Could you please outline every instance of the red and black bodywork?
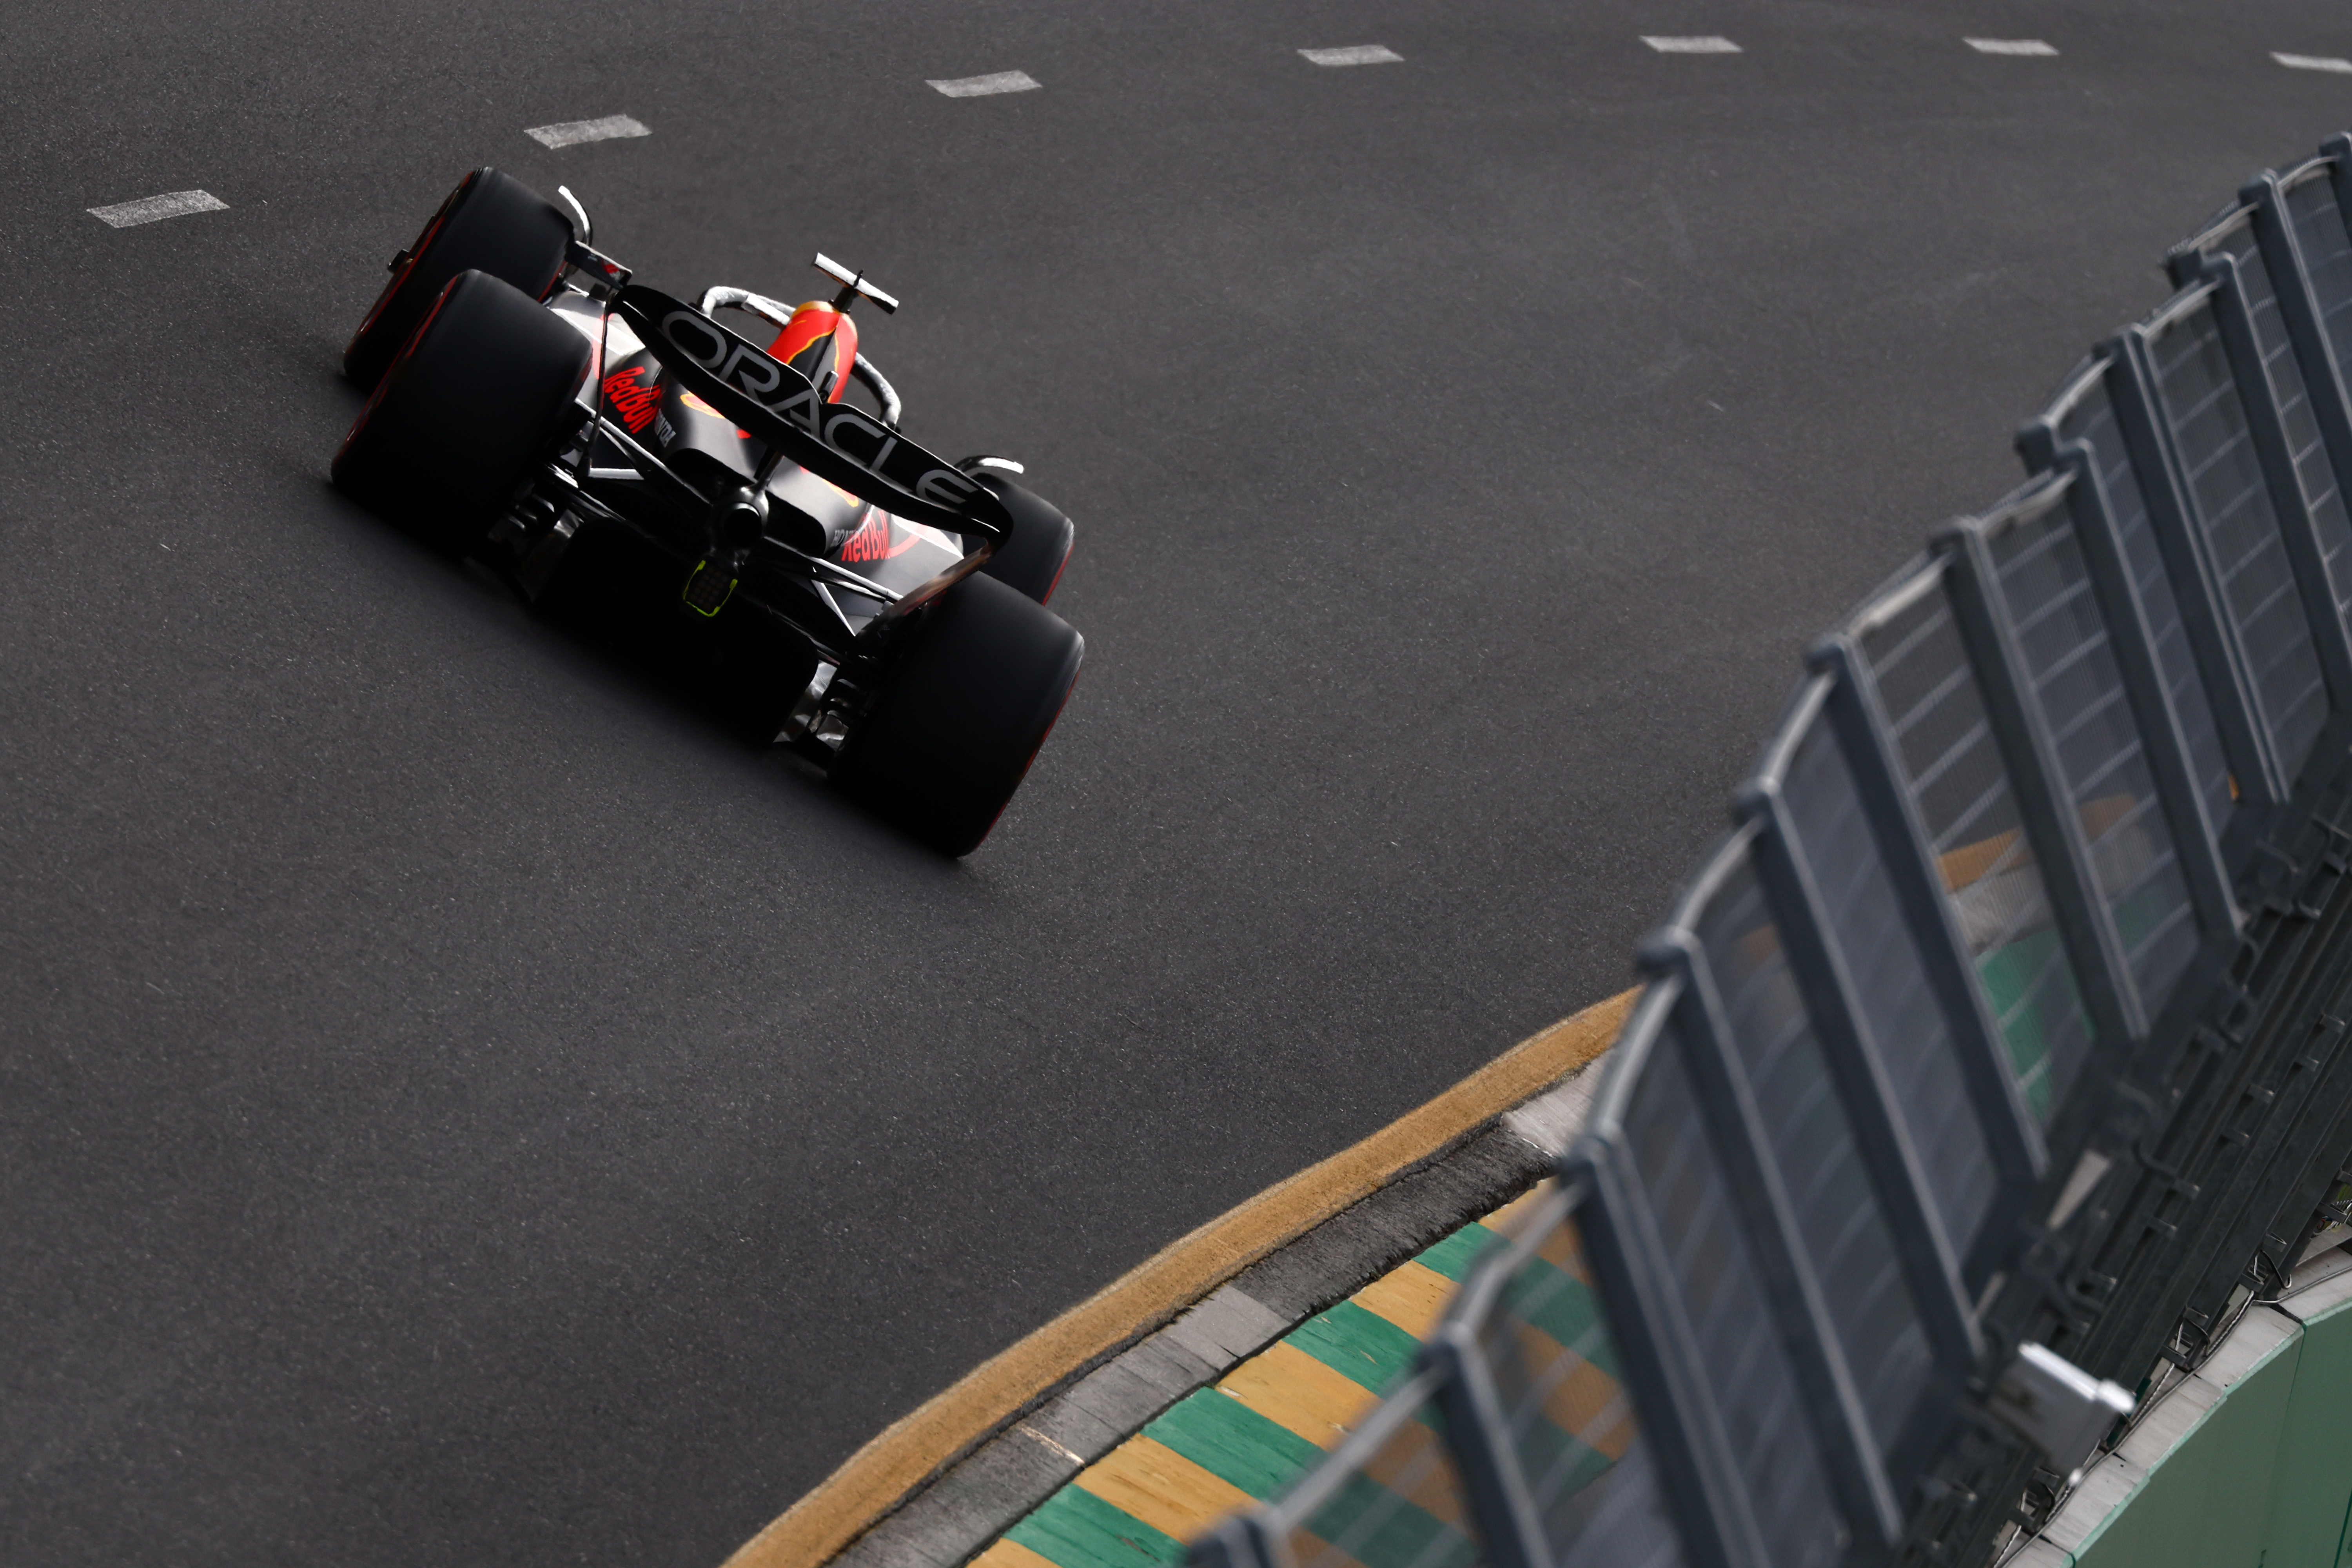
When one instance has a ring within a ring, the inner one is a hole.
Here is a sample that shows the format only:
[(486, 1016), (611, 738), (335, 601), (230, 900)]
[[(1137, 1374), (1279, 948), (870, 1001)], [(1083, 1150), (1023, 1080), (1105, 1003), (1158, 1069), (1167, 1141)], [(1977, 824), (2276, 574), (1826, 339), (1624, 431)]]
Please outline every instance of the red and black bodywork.
[[(576, 220), (487, 169), (467, 178), (393, 268), (394, 278), (346, 353), (347, 370), (374, 391), (335, 460), (337, 484), (382, 511), (444, 513), (440, 542), (499, 569), (535, 605), (630, 605), (708, 648), (735, 694), (751, 694), (752, 724), (835, 775), (923, 772), (931, 763), (921, 745), (857, 738), (910, 726), (909, 650), (929, 637), (933, 666), (950, 635), (925, 625), (959, 625), (980, 662), (1059, 659), (1004, 680), (1035, 688), (992, 724), (1035, 731), (1008, 779), (981, 780), (966, 795), (1009, 796), (1074, 680), (1083, 641), (1044, 608), (1069, 552), (1069, 521), (1011, 479), (1020, 466), (998, 458), (945, 461), (899, 430), (898, 394), (860, 353), (854, 305), (897, 306), (859, 275), (819, 257), (817, 265), (845, 284), (837, 297), (789, 309), (746, 290), (714, 287), (693, 304), (631, 281), (627, 269), (587, 246), (587, 216), (565, 191)], [(427, 378), (462, 399), (475, 380), (497, 380), (520, 355), (576, 388), (555, 417), (499, 449), (527, 447), (517, 482), (474, 489), (509, 497), (472, 522), (451, 486), (406, 486), (402, 469), (477, 444), (480, 423), (507, 417), (488, 401), (470, 423), (453, 415), (398, 442), (378, 426), (434, 424), (418, 386)], [(452, 372), (415, 368), (445, 309), (504, 311), (501, 326), (467, 329), (502, 343)], [(498, 272), (442, 256), (442, 282), (429, 265), (494, 200), (501, 204)], [(971, 706), (936, 669), (914, 683), (947, 720)], [(985, 832), (1002, 798), (977, 826), (917, 829), (960, 854)], [(717, 319), (730, 310), (766, 321), (764, 347)], [(959, 586), (984, 573), (1031, 602), (1023, 611), (996, 583)], [(966, 753), (1013, 742), (978, 731)], [(847, 400), (853, 380), (874, 396), (871, 410)], [(911, 822), (929, 808), (876, 806)], [(869, 780), (860, 790), (872, 805), (891, 791)], [(378, 408), (405, 377), (396, 414)]]
[[(716, 548), (745, 551), (737, 590), (756, 595), (773, 574), (824, 589), (840, 611), (815, 614), (820, 648), (867, 631), (877, 619), (897, 617), (985, 563), (1013, 524), (980, 466), (950, 464), (914, 443), (882, 417), (842, 400), (846, 376), (828, 367), (854, 353), (855, 333), (784, 331), (804, 339), (800, 358), (827, 365), (825, 387), (688, 303), (632, 283), (617, 290), (608, 305), (578, 295), (549, 305), (590, 340), (593, 353), (575, 461), (558, 466), (575, 508), (588, 517), (604, 510), (693, 568)], [(706, 517), (720, 491), (747, 494), (765, 508), (759, 530), (730, 540)], [(824, 310), (803, 306), (800, 319)]]
[[(625, 282), (604, 298), (561, 292), (548, 307), (592, 342), (592, 366), (579, 399), (586, 415), (572, 452), (551, 466), (546, 502), (559, 503), (568, 521), (567, 552), (583, 530), (627, 532), (639, 555), (667, 557), (681, 608), (700, 620), (738, 661), (781, 662), (776, 634), (805, 643), (827, 675), (814, 700), (787, 714), (780, 739), (804, 751), (835, 743), (829, 718), (854, 703), (897, 624), (968, 574), (984, 568), (1015, 526), (1003, 500), (1004, 477), (980, 459), (950, 464), (903, 436), (889, 415), (855, 406), (845, 398), (858, 363), (855, 321), (835, 304), (803, 304), (766, 348), (756, 344), (701, 309), (640, 285)], [(526, 553), (523, 581), (537, 581)]]

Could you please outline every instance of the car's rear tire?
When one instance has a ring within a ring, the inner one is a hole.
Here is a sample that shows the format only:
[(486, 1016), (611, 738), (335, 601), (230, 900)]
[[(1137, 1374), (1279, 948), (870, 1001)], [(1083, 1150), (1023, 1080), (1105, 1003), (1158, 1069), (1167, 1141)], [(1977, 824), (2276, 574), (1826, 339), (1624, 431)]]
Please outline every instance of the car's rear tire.
[(833, 784), (860, 804), (949, 857), (969, 854), (984, 839), (1020, 784), (1066, 703), (1083, 659), (1084, 640), (1060, 618), (1002, 582), (975, 574), (950, 589), (927, 613), (896, 682), (852, 731), (831, 774)]
[(452, 279), (372, 395), (332, 462), (332, 479), (347, 495), (446, 548), (461, 553), (477, 546), (537, 462), (545, 460), (567, 428), (564, 416), (589, 368), (590, 346), (578, 331), (511, 286), (482, 272), (470, 270)]
[(1000, 471), (982, 468), (971, 476), (999, 497), (1013, 521), (1013, 532), (980, 570), (1042, 605), (1049, 600), (1072, 552), (1075, 525), (1060, 510)]
[(451, 279), (467, 269), (486, 272), (537, 300), (546, 296), (562, 269), (572, 226), (562, 212), (510, 176), (486, 166), (469, 173), (445, 200), (383, 289), (344, 353), (345, 374), (363, 389), (372, 390)]

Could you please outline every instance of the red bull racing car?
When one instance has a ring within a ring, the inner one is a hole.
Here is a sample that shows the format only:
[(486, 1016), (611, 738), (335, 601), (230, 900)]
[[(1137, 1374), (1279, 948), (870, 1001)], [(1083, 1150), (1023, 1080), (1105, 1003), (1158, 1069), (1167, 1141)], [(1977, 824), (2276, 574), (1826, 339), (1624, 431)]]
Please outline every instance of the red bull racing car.
[(345, 372), (370, 395), (332, 463), (334, 483), (362, 504), (498, 571), (534, 605), (596, 622), (632, 618), (698, 650), (696, 665), (750, 727), (815, 763), (845, 794), (948, 855), (976, 848), (1017, 788), (1076, 681), (1084, 639), (1046, 607), (1073, 545), (1070, 520), (1015, 480), (1021, 465), (987, 456), (945, 462), (902, 433), (898, 395), (859, 348), (855, 307), (893, 311), (898, 303), (857, 272), (818, 256), (836, 291), (794, 308), (736, 287), (712, 287), (691, 304), (631, 281), (628, 270), (593, 247), (590, 218), (567, 189), (561, 207), (488, 167), (466, 175), (406, 250), (345, 352)]

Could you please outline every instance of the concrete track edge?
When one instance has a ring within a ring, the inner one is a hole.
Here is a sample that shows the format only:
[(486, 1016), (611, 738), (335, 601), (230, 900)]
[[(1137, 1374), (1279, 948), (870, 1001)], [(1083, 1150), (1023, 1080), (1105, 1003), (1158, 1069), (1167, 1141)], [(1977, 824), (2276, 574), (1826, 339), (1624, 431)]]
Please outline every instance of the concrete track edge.
[(2234, 1329), (2196, 1367), (2143, 1401), (2123, 1442), (2094, 1461), (2050, 1523), (2001, 1557), (2002, 1568), (2200, 1568), (2217, 1563), (2261, 1563), (2266, 1568), (2336, 1568), (2352, 1558), (2352, 1244), (2340, 1243), (2304, 1258), (2279, 1298), (2247, 1303)]
[[(1517, 1045), (1487, 1066), (1358, 1143), (1274, 1185), (1176, 1241), (1108, 1286), (985, 1363), (879, 1434), (730, 1557), (723, 1568), (819, 1568), (1008, 1426), (1110, 1358), (1168, 1324), (1241, 1273), (1381, 1191), (1491, 1131), (1498, 1118), (1596, 1059), (1613, 1041), (1638, 993), (1631, 989), (1574, 1014)], [(1366, 1279), (1394, 1259), (1366, 1256), (1358, 1266)]]

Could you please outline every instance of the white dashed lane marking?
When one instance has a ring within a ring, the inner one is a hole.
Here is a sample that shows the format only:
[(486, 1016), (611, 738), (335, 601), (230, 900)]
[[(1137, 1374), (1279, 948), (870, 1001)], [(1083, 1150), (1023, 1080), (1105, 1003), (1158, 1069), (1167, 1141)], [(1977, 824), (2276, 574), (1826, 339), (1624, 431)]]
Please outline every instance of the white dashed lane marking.
[(1014, 70), (961, 79), (929, 79), (928, 84), (943, 95), (952, 98), (966, 98), (1039, 89), (1041, 84), (1023, 71)]
[(650, 134), (649, 128), (628, 115), (616, 115), (593, 120), (557, 123), (527, 129), (525, 133), (550, 149), (559, 149), (577, 144), (614, 139), (642, 137)]
[(1303, 48), (1297, 51), (1309, 62), (1321, 67), (1339, 67), (1401, 62), (1402, 58), (1389, 48), (1376, 44), (1328, 48)]
[(204, 190), (187, 190), (152, 196), (134, 201), (85, 209), (109, 226), (121, 228), (196, 213), (226, 210), (227, 205)]
[[(170, 193), (85, 210), (110, 226), (127, 227), (198, 213), (226, 210), (228, 205), (202, 189)], [(606, 140), (647, 136), (650, 128), (627, 114), (613, 116), (528, 128), (525, 133), (551, 150)], [(1024, 71), (1014, 70), (959, 79), (929, 79), (927, 84), (946, 97), (969, 98), (1039, 89), (1041, 84)], [(1319, 67), (1340, 67), (1402, 62), (1402, 56), (1381, 45), (1360, 45), (1297, 50), (1300, 57)], [(1643, 36), (1641, 40), (1654, 51), (1665, 54), (1719, 55), (1742, 53), (1741, 46), (1722, 36)], [(1971, 37), (1962, 40), (1979, 54), (2010, 57), (2056, 57), (2061, 51), (2039, 38), (2009, 39)], [(2352, 76), (2352, 59), (2273, 51), (2271, 58), (2283, 68)]]

